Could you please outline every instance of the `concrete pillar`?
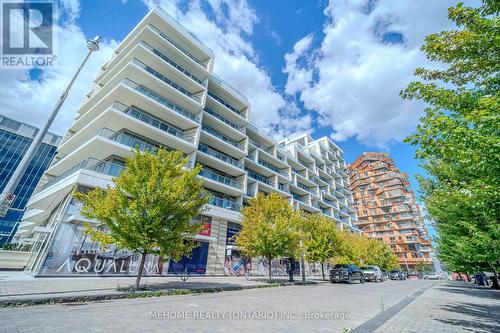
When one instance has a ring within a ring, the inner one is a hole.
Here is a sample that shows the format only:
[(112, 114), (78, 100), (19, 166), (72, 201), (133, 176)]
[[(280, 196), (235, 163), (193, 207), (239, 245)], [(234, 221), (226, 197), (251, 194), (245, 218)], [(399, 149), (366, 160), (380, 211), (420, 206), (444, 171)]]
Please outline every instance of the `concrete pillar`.
[(207, 275), (224, 275), (224, 262), (226, 247), (227, 221), (218, 220), (212, 220), (211, 232), (211, 236), (216, 238), (216, 241), (209, 244), (209, 249), (207, 263)]

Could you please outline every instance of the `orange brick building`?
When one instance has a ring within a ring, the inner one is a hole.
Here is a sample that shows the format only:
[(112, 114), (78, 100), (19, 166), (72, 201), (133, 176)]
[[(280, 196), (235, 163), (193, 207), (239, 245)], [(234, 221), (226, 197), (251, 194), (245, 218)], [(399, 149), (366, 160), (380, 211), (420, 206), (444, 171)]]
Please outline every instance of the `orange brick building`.
[(353, 194), (354, 203), (357, 208), (358, 218), (356, 225), (371, 237), (382, 239), (385, 243), (389, 244), (398, 257), (402, 269), (412, 271), (420, 261), (430, 265), (433, 263), (430, 254), (432, 249), (427, 230), (414, 194), (410, 187), (408, 175), (397, 168), (394, 162), (387, 153), (375, 153), (370, 152), (361, 154), (349, 167), (350, 188)]

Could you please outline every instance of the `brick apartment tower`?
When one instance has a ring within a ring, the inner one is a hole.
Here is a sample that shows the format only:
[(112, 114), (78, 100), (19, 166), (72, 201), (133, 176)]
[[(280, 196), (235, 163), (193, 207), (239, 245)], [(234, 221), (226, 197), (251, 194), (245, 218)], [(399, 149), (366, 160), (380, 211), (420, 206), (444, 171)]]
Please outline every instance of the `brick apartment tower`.
[(424, 262), (430, 265), (433, 263), (430, 255), (432, 250), (427, 230), (414, 194), (410, 187), (408, 175), (397, 168), (392, 158), (386, 153), (365, 152), (349, 166), (350, 188), (353, 194), (354, 204), (357, 208), (358, 218), (356, 225), (371, 237), (382, 239), (385, 243), (389, 244), (398, 257), (402, 269), (412, 271), (419, 262)]

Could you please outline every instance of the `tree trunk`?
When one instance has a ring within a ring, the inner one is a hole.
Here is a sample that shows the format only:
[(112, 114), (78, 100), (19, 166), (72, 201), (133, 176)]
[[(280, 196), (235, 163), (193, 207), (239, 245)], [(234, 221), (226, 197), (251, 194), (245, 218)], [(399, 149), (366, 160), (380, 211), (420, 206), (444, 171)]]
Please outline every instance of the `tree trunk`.
[(142, 254), (138, 272), (135, 283), (135, 288), (136, 290), (139, 289), (141, 277), (142, 277), (143, 270), (147, 253), (145, 250)]
[(499, 281), (498, 280), (498, 276), (497, 272), (493, 271), (492, 284), (491, 288), (494, 289), (500, 289)]
[(322, 277), (323, 280), (325, 280), (324, 268), (324, 264), (325, 263), (321, 262)]
[(269, 258), (268, 261), (268, 268), (269, 282), (271, 282), (272, 276), (272, 269), (271, 271), (272, 266), (271, 264), (272, 258)]

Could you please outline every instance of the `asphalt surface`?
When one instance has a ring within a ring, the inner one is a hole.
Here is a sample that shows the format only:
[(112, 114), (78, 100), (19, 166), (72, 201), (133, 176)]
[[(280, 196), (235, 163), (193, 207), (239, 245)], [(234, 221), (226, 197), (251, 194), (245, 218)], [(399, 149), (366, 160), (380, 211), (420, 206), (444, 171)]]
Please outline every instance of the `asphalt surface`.
[(386, 281), (382, 283), (326, 284), (311, 286), (293, 286), (193, 295), (170, 296), (136, 299), (113, 300), (100, 302), (46, 305), (0, 309), (0, 332), (193, 332), (232, 332), (236, 331), (259, 332), (339, 332), (359, 326), (409, 297), (434, 285), (435, 281), (416, 280), (408, 281)]

